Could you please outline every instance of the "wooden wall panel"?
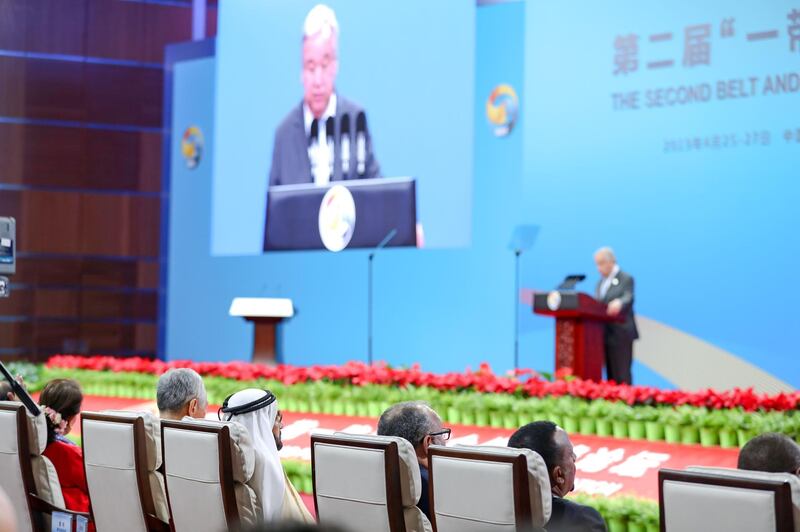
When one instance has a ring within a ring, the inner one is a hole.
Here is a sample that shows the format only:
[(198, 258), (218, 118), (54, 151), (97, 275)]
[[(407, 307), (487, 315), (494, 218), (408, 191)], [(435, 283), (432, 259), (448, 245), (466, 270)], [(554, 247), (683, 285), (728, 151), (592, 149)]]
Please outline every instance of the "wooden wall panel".
[(160, 192), (161, 154), (161, 133), (112, 131), (66, 127), (11, 124), (0, 124), (0, 182), (35, 186), (129, 191)]
[(22, 206), (22, 213), (17, 222), (17, 251), (40, 253), (59, 253), (68, 254), (76, 252), (77, 243), (82, 240), (78, 214), (80, 205), (80, 194), (65, 194), (54, 192), (24, 191), (6, 193), (19, 196)]
[(44, 287), (80, 286), (89, 289), (109, 289), (153, 291), (158, 288), (159, 276), (159, 263), (155, 261), (135, 260), (114, 260), (77, 257), (73, 258), (63, 257), (33, 257), (25, 256), (18, 259), (16, 275), (12, 279), (14, 284)]
[(135, 256), (144, 257), (158, 257), (159, 251), (160, 221), (160, 199), (155, 197), (119, 196), (94, 194), (82, 194), (81, 199), (81, 222), (82, 244), (80, 253), (92, 255)]
[(161, 109), (163, 86), (163, 70), (148, 68), (135, 68), (119, 66), (86, 64), (86, 83), (87, 121), (149, 127), (161, 127), (162, 123)]
[(21, 50), (25, 49), (25, 33), (26, 15), (27, 7), (26, 3), (18, 0), (0, 0), (0, 49)]
[(25, 37), (25, 50), (34, 52), (79, 55), (84, 55), (85, 49), (84, 24), (86, 13), (86, 0), (15, 0), (27, 7), (23, 24), (12, 31), (24, 31)]
[(0, 349), (11, 349), (16, 348), (31, 349), (33, 338), (33, 330), (32, 323), (28, 322), (0, 322)]
[[(14, 353), (37, 361), (59, 352), (155, 355), (156, 350), (159, 291), (163, 88), (164, 45), (191, 39), (191, 2), (161, 3), (114, 0), (0, 0), (0, 117), (12, 117), (22, 123), (0, 123), (0, 184), (15, 185), (0, 191), (0, 214), (18, 218), (18, 272), (12, 279), (12, 298), (0, 300), (0, 348), (3, 354)], [(217, 6), (213, 0), (206, 17), (210, 35), (216, 34)], [(25, 51), (44, 55), (36, 58), (3, 55), (2, 50)], [(80, 61), (81, 56), (109, 61)]]
[(7, 57), (3, 61), (17, 63), (24, 74), (25, 99), (24, 104), (15, 114), (32, 118), (78, 121), (87, 120), (85, 81), (85, 67), (84, 63)]

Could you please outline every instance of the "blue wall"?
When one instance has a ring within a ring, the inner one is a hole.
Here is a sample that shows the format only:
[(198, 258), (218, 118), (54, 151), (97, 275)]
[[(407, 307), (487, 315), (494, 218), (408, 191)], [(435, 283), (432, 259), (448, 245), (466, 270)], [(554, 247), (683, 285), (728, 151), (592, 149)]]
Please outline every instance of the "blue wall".
[[(726, 349), (799, 387), (800, 368), (792, 331), (800, 330), (800, 321), (793, 309), (799, 291), (794, 275), (800, 268), (800, 245), (794, 233), (799, 223), (797, 167), (800, 143), (782, 138), (785, 131), (798, 129), (798, 93), (635, 111), (613, 111), (611, 93), (800, 70), (800, 53), (790, 54), (785, 26), (789, 3), (744, 2), (733, 8), (721, 2), (642, 7), (634, 2), (597, 6), (589, 2), (532, 2), (480, 6), (475, 19), (474, 81), (468, 88), (474, 124), (471, 246), (457, 249), (383, 250), (375, 260), (376, 287), (375, 356), (397, 365), (418, 362), (431, 371), (459, 369), (488, 360), (498, 371), (510, 368), (513, 360), (514, 297), (513, 254), (507, 246), (515, 227), (530, 223), (541, 227), (536, 244), (522, 256), (522, 287), (549, 289), (567, 272), (590, 273), (583, 288), (591, 291), (596, 280), (591, 254), (600, 244), (615, 246), (623, 268), (637, 276), (637, 312)], [(206, 157), (198, 170), (188, 171), (173, 157), (166, 357), (205, 360), (248, 359), (252, 343), (252, 327), (226, 313), (234, 296), (291, 296), (299, 312), (283, 329), (287, 363), (335, 363), (366, 358), (366, 252), (326, 253), (304, 252), (245, 257), (210, 256), (212, 184), (214, 61), (175, 74), (186, 90), (176, 89), (173, 129), (179, 133), (190, 123), (202, 123), (207, 141)], [(532, 316), (529, 307), (518, 305), (521, 318), (521, 365), (549, 371), (553, 366), (553, 321)], [(486, 97), (497, 84), (510, 83), (521, 97), (521, 116), (513, 133), (505, 138), (495, 138), (485, 116)], [(642, 70), (624, 77), (613, 75), (615, 36), (630, 33), (640, 34), (640, 64), (670, 56), (677, 62), (671, 70)], [(684, 26), (712, 21), (711, 65), (685, 68), (681, 65)], [(741, 139), (736, 149), (664, 153), (665, 139), (710, 136), (735, 133)], [(668, 386), (669, 382), (637, 363), (633, 378), (640, 383)], [(720, 16), (736, 16), (737, 38), (719, 39)], [(780, 39), (748, 43), (745, 33), (780, 27)], [(675, 42), (656, 49), (646, 38), (650, 33), (673, 31)], [(771, 132), (769, 146), (744, 145), (751, 130)]]

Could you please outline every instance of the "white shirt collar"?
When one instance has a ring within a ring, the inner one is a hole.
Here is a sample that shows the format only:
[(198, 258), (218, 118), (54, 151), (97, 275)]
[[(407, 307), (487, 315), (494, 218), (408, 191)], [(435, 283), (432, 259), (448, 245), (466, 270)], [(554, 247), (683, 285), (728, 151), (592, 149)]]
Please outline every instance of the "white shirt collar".
[(620, 268), (618, 264), (615, 264), (610, 273), (608, 277), (604, 278), (610, 280), (615, 278), (620, 271)]
[[(337, 96), (335, 92), (333, 92), (330, 97), (327, 105), (319, 120), (322, 124), (330, 117), (335, 116), (337, 107)], [(314, 118), (313, 114), (307, 105), (304, 100), (303, 105), (304, 126), (306, 137), (310, 134), (311, 125)], [(324, 131), (324, 123), (321, 126)]]

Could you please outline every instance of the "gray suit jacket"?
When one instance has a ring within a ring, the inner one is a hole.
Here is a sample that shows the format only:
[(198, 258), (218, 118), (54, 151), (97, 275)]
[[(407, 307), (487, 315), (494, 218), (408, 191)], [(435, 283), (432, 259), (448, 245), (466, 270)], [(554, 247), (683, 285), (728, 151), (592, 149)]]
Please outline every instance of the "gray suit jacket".
[[(290, 184), (313, 183), (313, 178), (308, 153), (308, 139), (305, 132), (302, 102), (291, 110), (276, 129), (269, 181), (269, 186)], [(363, 110), (360, 106), (346, 99), (337, 93), (336, 126), (335, 141), (336, 143), (333, 180), (343, 180), (339, 145), (339, 119), (346, 114), (350, 115), (351, 138), (355, 140), (355, 121), (357, 114)], [(379, 165), (373, 154), (370, 135), (367, 131), (367, 146), (366, 169), (363, 178), (374, 178), (381, 177)], [(351, 150), (349, 179), (356, 178), (356, 149), (355, 142), (351, 142)]]
[(623, 304), (621, 315), (625, 320), (621, 323), (616, 323), (612, 322), (607, 324), (608, 330), (615, 336), (621, 334), (627, 336), (632, 340), (638, 338), (639, 336), (634, 317), (634, 280), (632, 276), (620, 270), (611, 284), (604, 297), (600, 297), (600, 287), (602, 283), (602, 279), (596, 284), (596, 296), (598, 300), (606, 304), (615, 299), (620, 299)]

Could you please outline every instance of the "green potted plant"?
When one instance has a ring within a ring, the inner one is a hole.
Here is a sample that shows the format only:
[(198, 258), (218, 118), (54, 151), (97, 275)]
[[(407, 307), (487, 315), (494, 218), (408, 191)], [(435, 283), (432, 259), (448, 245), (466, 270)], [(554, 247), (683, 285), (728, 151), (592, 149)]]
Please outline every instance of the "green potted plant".
[(719, 437), (719, 443), (722, 448), (733, 448), (738, 447), (738, 440), (737, 427), (741, 426), (743, 414), (739, 409), (725, 409), (719, 411), (724, 418), (724, 424), (720, 426), (718, 431)]
[(660, 417), (660, 409), (653, 406), (641, 406), (634, 407), (635, 417), (644, 424), (644, 437), (649, 441), (663, 441), (664, 437), (664, 426)]
[(680, 443), (681, 439), (681, 425), (680, 425), (682, 417), (675, 407), (666, 407), (660, 410), (660, 418), (664, 428), (664, 438), (667, 443)]
[(591, 402), (588, 407), (587, 412), (587, 416), (592, 417), (595, 423), (595, 433), (599, 436), (609, 437), (613, 435), (613, 429), (612, 422), (609, 416), (612, 409), (611, 403), (605, 400), (599, 399)]
[(701, 445), (708, 447), (713, 446), (718, 446), (720, 443), (720, 430), (727, 425), (728, 417), (724, 411), (715, 409), (710, 410), (706, 408), (702, 408), (697, 410), (697, 422), (699, 429), (700, 441)]
[(678, 413), (678, 423), (681, 428), (681, 443), (686, 444), (695, 444), (699, 443), (699, 430), (696, 423), (697, 417), (696, 408), (688, 405), (682, 405), (676, 408), (676, 412)]
[(614, 402), (610, 404), (609, 419), (611, 419), (613, 436), (617, 438), (628, 438), (628, 422), (631, 418), (632, 414), (632, 407), (623, 402)]

